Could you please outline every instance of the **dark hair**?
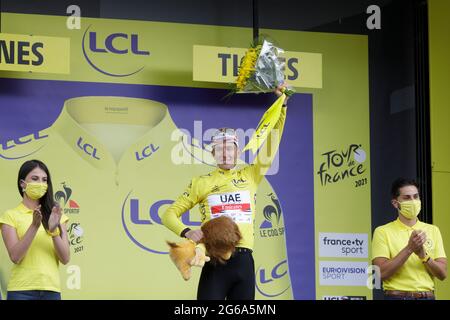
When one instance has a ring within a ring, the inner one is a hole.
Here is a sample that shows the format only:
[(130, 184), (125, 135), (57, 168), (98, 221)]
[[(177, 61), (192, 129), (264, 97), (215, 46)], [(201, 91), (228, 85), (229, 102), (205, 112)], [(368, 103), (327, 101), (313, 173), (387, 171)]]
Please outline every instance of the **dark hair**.
[(391, 191), (391, 195), (392, 199), (396, 199), (400, 194), (400, 189), (406, 186), (415, 186), (419, 191), (419, 186), (417, 182), (415, 180), (411, 179), (401, 178), (397, 178), (392, 184)]
[(17, 182), (18, 190), (22, 197), (24, 193), (20, 184), (21, 180), (25, 181), (26, 176), (33, 170), (36, 168), (42, 169), (47, 175), (47, 182), (48, 188), (46, 193), (43, 197), (39, 199), (39, 203), (41, 206), (42, 219), (42, 223), (45, 229), (48, 230), (48, 222), (52, 209), (54, 205), (53, 192), (51, 177), (48, 169), (46, 165), (42, 162), (38, 160), (29, 160), (22, 164), (19, 170)]

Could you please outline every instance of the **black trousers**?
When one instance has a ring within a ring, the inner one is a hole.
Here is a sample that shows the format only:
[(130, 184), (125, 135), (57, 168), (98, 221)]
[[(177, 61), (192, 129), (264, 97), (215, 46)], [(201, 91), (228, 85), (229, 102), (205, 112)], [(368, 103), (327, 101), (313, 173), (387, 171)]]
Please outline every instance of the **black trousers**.
[(255, 279), (254, 262), (251, 249), (237, 248), (232, 257), (223, 265), (218, 263), (214, 266), (211, 262), (206, 263), (202, 270), (199, 283), (197, 295), (198, 300), (255, 300)]

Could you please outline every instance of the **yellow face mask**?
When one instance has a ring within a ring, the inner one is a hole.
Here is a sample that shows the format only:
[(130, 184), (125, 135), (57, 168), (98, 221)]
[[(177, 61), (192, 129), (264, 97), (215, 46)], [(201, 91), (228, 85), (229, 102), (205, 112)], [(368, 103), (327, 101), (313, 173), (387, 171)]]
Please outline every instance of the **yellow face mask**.
[(31, 199), (33, 200), (37, 200), (43, 197), (47, 191), (48, 187), (47, 183), (46, 183), (29, 182), (23, 190), (26, 195)]
[(407, 201), (399, 202), (399, 212), (406, 218), (410, 220), (411, 220), (417, 217), (421, 210), (421, 201), (417, 199), (415, 200), (411, 200)]

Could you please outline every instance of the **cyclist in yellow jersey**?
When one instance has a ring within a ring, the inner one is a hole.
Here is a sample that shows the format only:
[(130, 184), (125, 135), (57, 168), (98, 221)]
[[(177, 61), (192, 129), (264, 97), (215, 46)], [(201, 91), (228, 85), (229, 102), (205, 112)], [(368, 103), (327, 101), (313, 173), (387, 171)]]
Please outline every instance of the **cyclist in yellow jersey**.
[[(270, 167), (278, 148), (285, 122), (287, 105), (285, 101), (279, 119), (260, 150), (253, 164), (240, 168), (236, 167), (239, 151), (238, 141), (235, 131), (229, 128), (220, 128), (212, 138), (212, 152), (219, 168), (209, 174), (193, 178), (185, 191), (164, 213), (161, 218), (164, 225), (179, 236), (188, 238), (198, 243), (203, 238), (202, 230), (192, 230), (184, 225), (180, 219), (183, 214), (199, 203), (202, 224), (209, 220), (224, 215), (231, 217), (237, 224), (242, 235), (242, 239), (239, 243), (234, 254), (224, 265), (205, 262), (206, 252), (205, 246), (200, 243), (196, 246), (196, 255), (191, 264), (195, 266), (203, 267), (197, 293), (197, 299), (202, 300), (210, 299), (219, 300), (225, 299), (232, 300), (253, 300), (255, 296), (255, 281), (254, 262), (252, 254), (254, 242), (254, 226), (257, 188), (265, 173)], [(282, 94), (283, 85), (274, 90), (278, 97)]]
[(19, 171), (17, 183), (20, 193), (23, 198), (22, 202), (15, 208), (7, 211), (0, 216), (0, 227), (4, 243), (10, 258), (14, 264), (8, 284), (7, 300), (60, 300), (60, 282), (58, 266), (60, 262), (67, 264), (70, 258), (69, 242), (65, 225), (69, 218), (62, 213), (62, 208), (53, 202), (53, 189), (50, 174), (45, 164), (38, 160), (29, 160), (22, 165)]

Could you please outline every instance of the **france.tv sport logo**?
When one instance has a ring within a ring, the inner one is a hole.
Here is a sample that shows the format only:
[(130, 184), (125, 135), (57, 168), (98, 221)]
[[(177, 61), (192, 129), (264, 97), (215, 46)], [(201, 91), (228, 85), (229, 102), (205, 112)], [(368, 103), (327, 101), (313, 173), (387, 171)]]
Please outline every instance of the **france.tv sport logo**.
[(319, 247), (319, 257), (357, 258), (368, 258), (368, 233), (319, 233), (318, 243)]

